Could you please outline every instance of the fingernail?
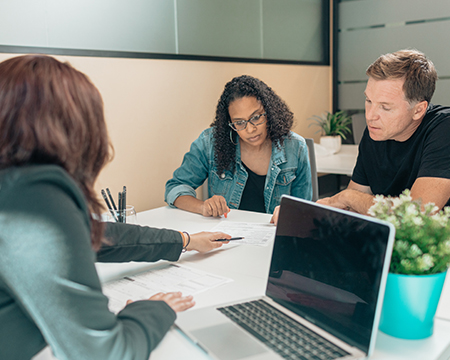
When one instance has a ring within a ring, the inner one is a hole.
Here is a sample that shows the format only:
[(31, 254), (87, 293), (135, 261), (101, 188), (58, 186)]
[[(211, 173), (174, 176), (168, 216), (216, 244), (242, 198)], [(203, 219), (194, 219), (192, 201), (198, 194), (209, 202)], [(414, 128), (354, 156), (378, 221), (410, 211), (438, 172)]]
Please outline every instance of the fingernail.
[(225, 218), (227, 218), (227, 213), (224, 213)]

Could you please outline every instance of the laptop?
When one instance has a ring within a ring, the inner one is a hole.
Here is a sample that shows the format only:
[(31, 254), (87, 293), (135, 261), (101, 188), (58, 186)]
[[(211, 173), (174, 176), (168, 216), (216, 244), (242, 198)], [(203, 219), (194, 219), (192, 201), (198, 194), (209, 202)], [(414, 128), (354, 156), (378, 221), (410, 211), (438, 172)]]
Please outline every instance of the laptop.
[(369, 217), (288, 196), (282, 198), (265, 295), (262, 297), (179, 313), (176, 326), (213, 358), (222, 360), (253, 359), (282, 359), (345, 360), (366, 358), (373, 352), (379, 321), (387, 276), (394, 239), (395, 230), (392, 224)]

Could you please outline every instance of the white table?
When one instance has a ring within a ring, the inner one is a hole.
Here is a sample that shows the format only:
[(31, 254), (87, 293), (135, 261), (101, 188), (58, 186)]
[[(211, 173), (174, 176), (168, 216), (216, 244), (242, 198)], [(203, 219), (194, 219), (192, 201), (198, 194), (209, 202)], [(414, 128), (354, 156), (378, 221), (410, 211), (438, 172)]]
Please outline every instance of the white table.
[(318, 173), (322, 173), (342, 175), (346, 175), (351, 177), (356, 162), (358, 151), (358, 145), (342, 145), (340, 151), (335, 154), (325, 156), (321, 156), (320, 152), (316, 151), (316, 167)]
[[(186, 253), (182, 255), (180, 262), (189, 266), (233, 279), (233, 282), (197, 295), (195, 299), (197, 304), (196, 308), (217, 304), (231, 300), (237, 300), (264, 293), (270, 264), (272, 243), (267, 247), (244, 245), (225, 245), (220, 249), (207, 254)], [(435, 330), (434, 335), (427, 339), (415, 341), (396, 339), (379, 331), (375, 351), (370, 360), (448, 360), (450, 356), (450, 312), (447, 307), (450, 303), (450, 279), (445, 286), (441, 301), (445, 303), (445, 308), (439, 307), (435, 323)], [(192, 233), (210, 229), (216, 225), (219, 220), (212, 218), (206, 218), (199, 215), (167, 207), (163, 207), (143, 212), (138, 214), (138, 223), (152, 226), (170, 228), (187, 231)], [(152, 354), (151, 359), (155, 360), (162, 359), (205, 360), (210, 358), (175, 329), (172, 328)], [(130, 263), (128, 264), (98, 264), (98, 270), (103, 281), (123, 276), (144, 269), (150, 269), (155, 265), (144, 263)], [(236, 210), (232, 210), (228, 216), (230, 221), (259, 222), (266, 222), (270, 221), (270, 215), (254, 213)]]

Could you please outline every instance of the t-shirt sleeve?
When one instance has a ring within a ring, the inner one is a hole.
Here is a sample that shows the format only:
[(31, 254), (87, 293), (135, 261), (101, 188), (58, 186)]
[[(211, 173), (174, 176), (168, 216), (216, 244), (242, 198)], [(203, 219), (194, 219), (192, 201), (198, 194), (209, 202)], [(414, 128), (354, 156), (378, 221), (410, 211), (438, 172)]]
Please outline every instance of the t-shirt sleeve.
[(369, 186), (369, 183), (365, 169), (366, 164), (367, 160), (367, 155), (368, 149), (364, 149), (364, 144), (368, 137), (368, 133), (366, 129), (361, 140), (358, 150), (358, 155), (356, 164), (353, 170), (352, 177), (352, 181), (360, 185)]
[(95, 254), (91, 249), (89, 229), (86, 213), (80, 210), (75, 199), (77, 195), (69, 191), (67, 186), (60, 186), (40, 180), (36, 182), (28, 181), (25, 185), (9, 189), (7, 197), (2, 197), (2, 213), (0, 219), (0, 280), (15, 303), (31, 321), (30, 326), (36, 325), (53, 351), (57, 358), (86, 359), (148, 359), (149, 353), (158, 343), (172, 324), (176, 316), (172, 309), (165, 302), (143, 301), (130, 304), (117, 315), (110, 312), (107, 306), (108, 301), (101, 291), (101, 286), (94, 264)]
[(437, 121), (435, 126), (430, 129), (423, 145), (423, 151), (420, 166), (417, 177), (427, 177), (450, 178), (450, 152), (448, 148), (448, 139), (450, 132), (450, 114), (449, 114), (438, 121)]

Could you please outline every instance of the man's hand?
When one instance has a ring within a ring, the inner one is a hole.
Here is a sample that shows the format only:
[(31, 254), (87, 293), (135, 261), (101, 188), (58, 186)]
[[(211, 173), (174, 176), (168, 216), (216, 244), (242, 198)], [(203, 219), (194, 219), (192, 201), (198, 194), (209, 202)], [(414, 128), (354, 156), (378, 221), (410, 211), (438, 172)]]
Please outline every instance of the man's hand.
[(331, 197), (324, 198), (317, 201), (317, 203), (333, 207), (351, 211), (362, 214), (367, 215), (368, 209), (373, 205), (374, 197), (369, 187), (360, 185), (352, 181), (351, 180), (346, 190), (344, 190)]
[(328, 197), (317, 200), (317, 203), (320, 204), (342, 209), (347, 210), (351, 210), (351, 208), (345, 203), (346, 193), (344, 193), (350, 191), (346, 189), (331, 197)]

